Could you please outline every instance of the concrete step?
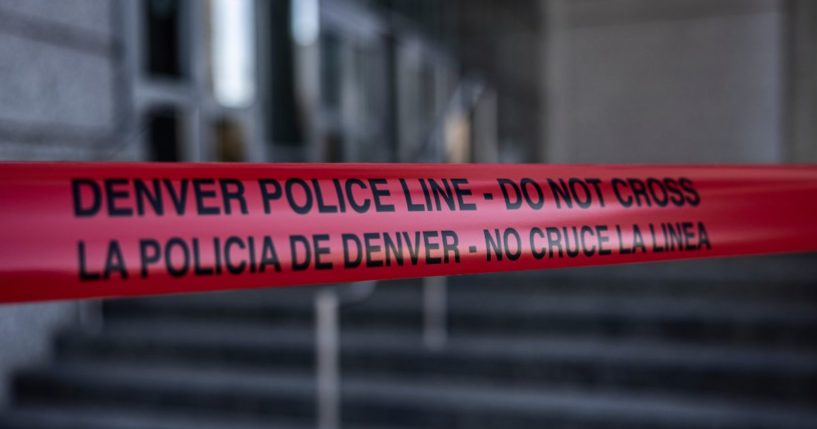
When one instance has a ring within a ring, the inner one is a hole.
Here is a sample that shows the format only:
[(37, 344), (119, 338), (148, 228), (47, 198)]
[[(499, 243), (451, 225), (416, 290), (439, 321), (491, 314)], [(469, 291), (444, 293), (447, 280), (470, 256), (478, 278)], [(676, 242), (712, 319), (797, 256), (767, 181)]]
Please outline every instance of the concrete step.
[(644, 296), (725, 298), (744, 301), (754, 300), (791, 302), (817, 299), (817, 290), (814, 286), (817, 275), (817, 254), (747, 257), (590, 267), (570, 269), (541, 270), (449, 277), (448, 282), (454, 291), (473, 289), (507, 292), (509, 288), (518, 293), (536, 294), (541, 293), (563, 293), (605, 295), (631, 295)]
[[(504, 388), (488, 383), (463, 383), (396, 378), (354, 377), (344, 377), (342, 392), (344, 421), (353, 424), (380, 424), (396, 422), (402, 427), (489, 428), (497, 427), (536, 428), (546, 427), (621, 428), (817, 428), (817, 414), (804, 409), (673, 396), (646, 395), (616, 391), (584, 391), (573, 389)], [(24, 373), (17, 380), (18, 403), (28, 407), (45, 404), (56, 406), (76, 404), (105, 407), (125, 405), (132, 410), (146, 409), (167, 412), (194, 412), (201, 417), (215, 415), (221, 418), (241, 412), (280, 418), (306, 417), (313, 408), (314, 386), (310, 373), (188, 368), (184, 366), (164, 366), (141, 364), (115, 364), (87, 361), (81, 364), (61, 364)]]
[(0, 427), (7, 429), (226, 429), (305, 429), (314, 428), (314, 424), (307, 420), (299, 421), (276, 421), (268, 419), (224, 418), (215, 418), (211, 416), (203, 418), (196, 413), (180, 413), (148, 411), (135, 411), (128, 407), (61, 406), (41, 405), (42, 406), (19, 407), (0, 416)]
[[(781, 303), (777, 302), (747, 302), (723, 299), (717, 300), (698, 297), (622, 296), (556, 294), (522, 295), (481, 291), (476, 289), (468, 293), (452, 293), (449, 297), (449, 326), (453, 333), (491, 333), (505, 335), (591, 335), (621, 338), (631, 337), (660, 338), (722, 344), (738, 343), (811, 349), (817, 348), (817, 304), (810, 302)], [(313, 316), (310, 296), (301, 295), (293, 298), (277, 291), (248, 291), (250, 292), (113, 301), (104, 304), (105, 319), (113, 322), (146, 318), (157, 320), (235, 320), (272, 325), (311, 324)], [(422, 321), (421, 300), (418, 287), (389, 290), (385, 287), (379, 289), (367, 300), (341, 308), (343, 326), (409, 329), (419, 329)]]
[[(489, 335), (453, 336), (444, 349), (433, 352), (424, 347), (417, 332), (353, 329), (343, 330), (341, 359), (344, 374), (404, 374), (428, 379), (483, 380), (511, 385), (548, 386), (580, 386), (584, 388), (617, 388), (644, 391), (675, 391), (715, 397), (721, 396), (795, 403), (817, 402), (817, 354), (811, 352), (671, 343), (666, 341), (614, 340), (601, 338), (549, 337), (511, 338)], [(69, 331), (60, 336), (57, 348), (58, 358), (63, 362), (104, 359), (110, 361), (122, 360), (160, 363), (178, 361), (190, 366), (219, 366), (310, 369), (314, 362), (314, 336), (308, 327), (271, 328), (257, 324), (177, 322), (172, 323), (133, 322), (110, 325), (100, 335)]]

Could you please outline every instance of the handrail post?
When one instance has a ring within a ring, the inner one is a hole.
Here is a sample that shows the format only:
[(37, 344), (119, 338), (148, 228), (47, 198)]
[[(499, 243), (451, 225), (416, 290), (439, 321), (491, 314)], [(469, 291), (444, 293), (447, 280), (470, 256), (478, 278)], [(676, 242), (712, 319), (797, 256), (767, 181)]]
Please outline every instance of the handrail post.
[(340, 429), (340, 389), (339, 346), (339, 325), (338, 292), (331, 287), (318, 291), (315, 297), (316, 329), (316, 376), (317, 382), (316, 401), (317, 425), (318, 429)]
[(447, 277), (428, 277), (423, 279), (423, 342), (426, 347), (432, 350), (439, 350), (444, 347), (448, 339), (447, 318)]

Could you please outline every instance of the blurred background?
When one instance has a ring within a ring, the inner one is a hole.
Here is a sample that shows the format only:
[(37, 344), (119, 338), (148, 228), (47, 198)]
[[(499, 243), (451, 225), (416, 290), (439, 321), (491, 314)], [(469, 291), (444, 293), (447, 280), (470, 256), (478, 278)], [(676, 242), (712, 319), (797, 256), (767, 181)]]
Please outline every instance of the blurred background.
[[(807, 0), (60, 0), (0, 0), (0, 160), (300, 162), (709, 163), (817, 162), (817, 3)], [(113, 301), (0, 306), (0, 428), (179, 429), (289, 427), (428, 428), (550, 427), (565, 428), (815, 428), (817, 422), (817, 261), (812, 254), (464, 277)]]

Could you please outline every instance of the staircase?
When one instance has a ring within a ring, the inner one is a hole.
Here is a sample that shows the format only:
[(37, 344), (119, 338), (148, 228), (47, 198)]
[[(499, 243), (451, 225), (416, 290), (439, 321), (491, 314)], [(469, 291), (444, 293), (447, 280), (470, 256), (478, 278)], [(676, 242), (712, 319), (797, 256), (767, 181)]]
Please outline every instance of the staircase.
[[(417, 280), (383, 283), (369, 299), (341, 308), (342, 420), (347, 428), (817, 428), (817, 265), (813, 256), (791, 256), (460, 277), (449, 279), (450, 342), (440, 352), (424, 349), (421, 339), (421, 289)], [(72, 328), (57, 336), (53, 362), (19, 372), (12, 388), (13, 403), (0, 417), (0, 429), (112, 429), (309, 428), (315, 425), (313, 288), (294, 288), (109, 301), (103, 303), (104, 327), (96, 333)]]

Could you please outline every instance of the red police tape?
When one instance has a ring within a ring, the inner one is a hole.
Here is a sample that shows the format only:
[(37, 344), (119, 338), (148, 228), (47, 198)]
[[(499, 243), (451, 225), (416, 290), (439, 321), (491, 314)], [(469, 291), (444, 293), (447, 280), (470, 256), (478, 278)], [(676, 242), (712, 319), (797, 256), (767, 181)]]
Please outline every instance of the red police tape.
[(0, 302), (156, 294), (564, 267), (708, 257), (817, 250), (817, 166), (610, 166), (330, 164), (186, 164), (0, 163)]

